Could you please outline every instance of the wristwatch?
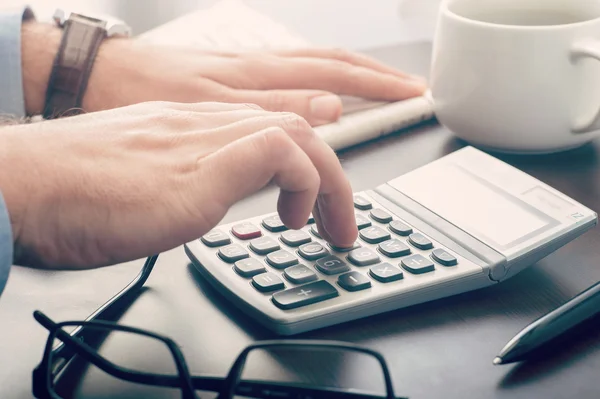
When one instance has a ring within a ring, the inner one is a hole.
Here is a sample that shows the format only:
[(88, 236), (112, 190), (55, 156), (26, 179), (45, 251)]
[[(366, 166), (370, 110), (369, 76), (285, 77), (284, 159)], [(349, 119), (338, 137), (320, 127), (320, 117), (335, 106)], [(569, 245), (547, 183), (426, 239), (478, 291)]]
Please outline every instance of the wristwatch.
[(57, 9), (53, 17), (56, 24), (63, 29), (63, 33), (60, 45), (54, 61), (47, 88), (43, 117), (47, 119), (73, 115), (82, 112), (81, 104), (98, 49), (103, 40), (109, 37), (118, 36), (131, 36), (131, 28), (122, 21), (112, 17), (98, 18)]

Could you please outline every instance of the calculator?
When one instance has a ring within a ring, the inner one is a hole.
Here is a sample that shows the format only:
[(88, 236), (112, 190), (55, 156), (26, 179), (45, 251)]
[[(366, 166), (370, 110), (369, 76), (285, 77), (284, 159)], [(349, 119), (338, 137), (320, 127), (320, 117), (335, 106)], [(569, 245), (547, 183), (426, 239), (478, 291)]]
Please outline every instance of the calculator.
[(467, 146), (371, 189), (354, 193), (355, 219), (360, 235), (350, 248), (337, 248), (322, 239), (312, 217), (302, 229), (289, 230), (281, 221), (276, 212), (220, 225), (196, 240), (185, 244), (185, 251), (201, 276), (252, 319), (279, 335), (290, 335), (343, 323), (496, 284), (513, 276), (582, 234), (597, 223), (596, 213), (548, 185), (480, 150)]

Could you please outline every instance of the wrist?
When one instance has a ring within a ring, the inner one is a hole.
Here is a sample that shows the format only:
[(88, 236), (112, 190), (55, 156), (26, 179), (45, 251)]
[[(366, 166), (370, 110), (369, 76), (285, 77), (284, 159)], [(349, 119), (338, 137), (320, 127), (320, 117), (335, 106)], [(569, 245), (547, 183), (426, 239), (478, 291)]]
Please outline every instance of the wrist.
[(23, 86), (25, 101), (25, 106), (27, 115), (38, 115), (42, 113), (44, 107), (47, 87), (54, 61), (60, 45), (62, 34), (62, 30), (53, 24), (42, 23), (34, 21), (29, 21), (22, 24), (22, 51)]

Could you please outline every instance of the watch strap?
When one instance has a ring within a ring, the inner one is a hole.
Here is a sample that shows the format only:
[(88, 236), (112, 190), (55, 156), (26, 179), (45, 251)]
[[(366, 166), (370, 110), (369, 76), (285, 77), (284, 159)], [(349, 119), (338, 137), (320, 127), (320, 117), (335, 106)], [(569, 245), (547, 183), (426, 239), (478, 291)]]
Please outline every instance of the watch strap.
[(47, 119), (78, 114), (82, 112), (81, 103), (84, 95), (99, 46), (106, 37), (106, 22), (72, 13), (70, 17), (64, 24), (62, 38), (59, 49), (55, 58), (47, 89), (43, 117)]

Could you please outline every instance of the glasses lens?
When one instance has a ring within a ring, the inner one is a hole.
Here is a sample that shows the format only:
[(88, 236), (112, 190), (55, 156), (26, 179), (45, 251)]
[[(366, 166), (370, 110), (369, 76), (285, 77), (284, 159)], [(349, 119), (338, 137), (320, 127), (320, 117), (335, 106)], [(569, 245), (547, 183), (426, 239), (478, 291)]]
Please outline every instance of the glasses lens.
[(376, 358), (370, 355), (349, 350), (331, 349), (317, 349), (310, 347), (296, 346), (256, 349), (249, 353), (247, 361), (242, 374), (242, 382), (257, 381), (276, 384), (283, 383), (306, 386), (322, 389), (334, 389), (360, 391), (373, 395), (385, 396), (385, 386), (383, 370)]
[[(118, 378), (111, 374), (115, 370), (104, 370), (100, 367), (87, 361), (81, 356), (76, 356), (70, 364), (55, 378), (54, 390), (58, 396), (65, 399), (76, 398), (108, 398), (115, 399), (139, 397), (152, 398), (156, 397), (165, 398), (180, 398), (182, 391), (178, 388), (158, 387), (136, 382), (133, 382)], [(97, 349), (97, 353), (107, 361), (122, 369), (139, 373), (165, 374), (171, 376), (178, 376), (175, 361), (167, 345), (163, 341), (138, 334), (113, 330), (105, 330), (95, 329), (99, 336), (104, 338), (100, 345), (96, 342), (87, 342), (91, 347)], [(62, 343), (59, 339), (55, 339), (55, 345)]]

